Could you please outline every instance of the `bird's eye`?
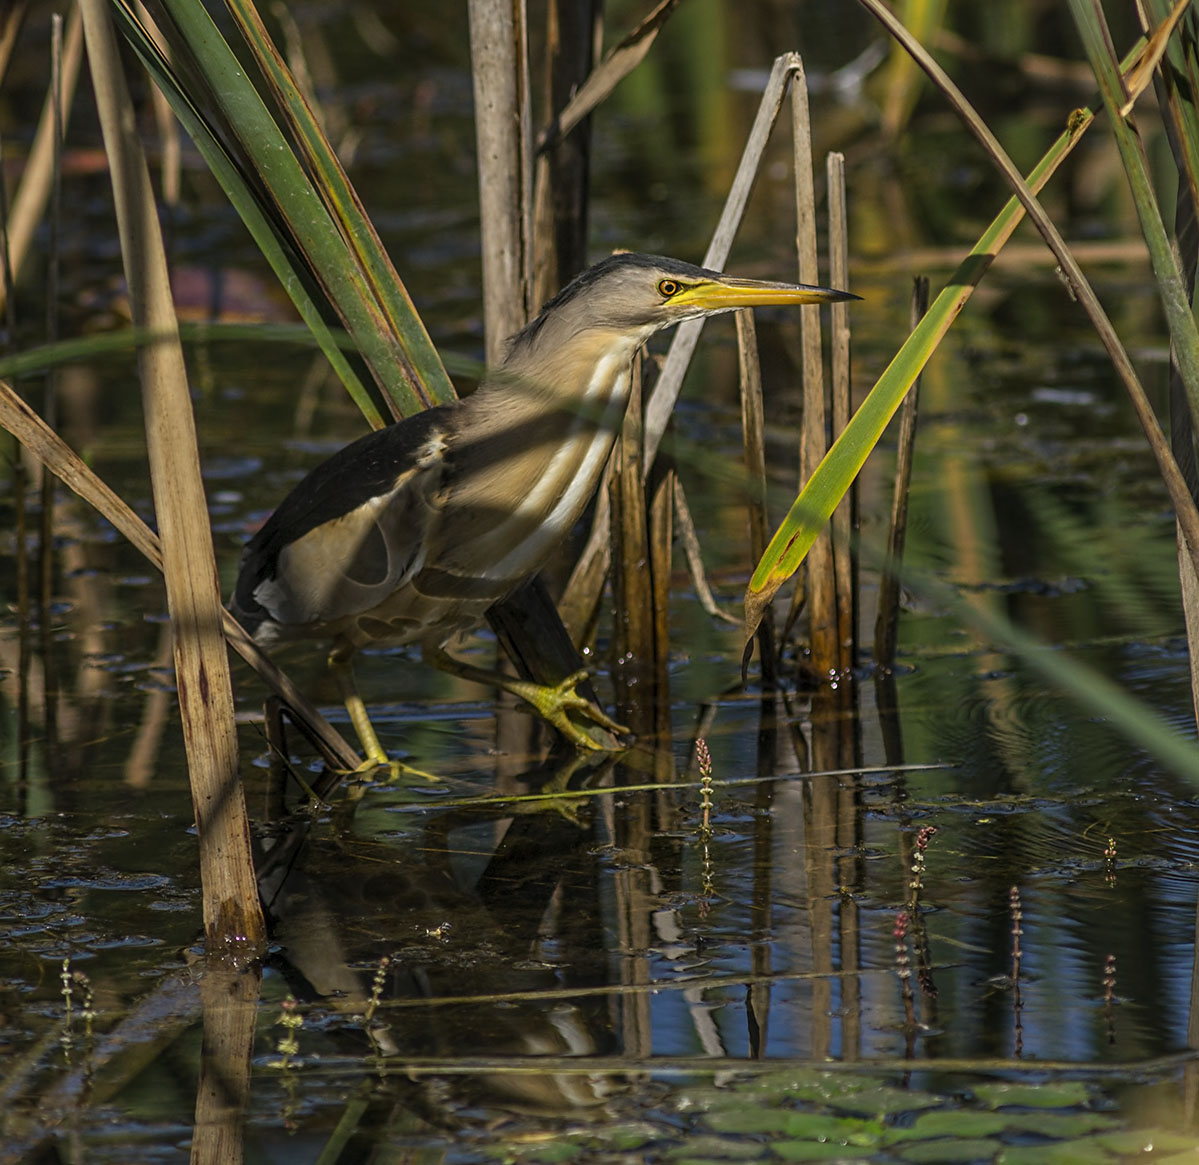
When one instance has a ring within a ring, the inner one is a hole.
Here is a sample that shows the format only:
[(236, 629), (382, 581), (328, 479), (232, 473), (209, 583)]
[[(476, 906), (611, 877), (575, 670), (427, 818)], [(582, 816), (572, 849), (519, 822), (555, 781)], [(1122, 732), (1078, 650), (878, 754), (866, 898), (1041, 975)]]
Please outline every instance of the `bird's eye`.
[(658, 282), (657, 289), (662, 296), (666, 298), (670, 298), (676, 295), (681, 289), (680, 284), (676, 281), (669, 279), (665, 279)]

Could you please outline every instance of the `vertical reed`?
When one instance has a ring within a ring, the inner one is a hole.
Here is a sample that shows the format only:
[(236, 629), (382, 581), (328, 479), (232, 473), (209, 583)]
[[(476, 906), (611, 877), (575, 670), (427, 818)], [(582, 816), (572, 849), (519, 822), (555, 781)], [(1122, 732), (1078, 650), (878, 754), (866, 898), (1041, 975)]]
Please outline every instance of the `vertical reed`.
[(262, 949), (266, 939), (251, 857), (248, 821), (239, 778), (233, 702), (222, 624), (223, 615), (182, 350), (177, 331), (154, 197), (105, 0), (81, 0), (91, 71), (111, 173), (120, 236), (134, 322), (160, 338), (139, 352), (153, 493), (162, 540), (168, 607), (175, 632), (175, 671), (199, 838), (205, 926), (209, 953), (236, 956)]
[[(816, 204), (808, 98), (805, 74), (801, 62), (792, 80), (791, 103), (797, 218), (798, 281), (802, 283), (820, 284), (815, 208)], [(836, 586), (830, 533), (826, 528), (817, 538), (807, 556), (805, 596), (809, 623), (810, 658), (807, 665), (816, 676), (825, 678), (839, 669), (839, 653)], [(807, 305), (800, 308), (802, 357), (803, 407), (799, 470), (801, 481), (807, 482), (828, 449), (828, 428), (819, 305)]]
[[(834, 512), (831, 523), (838, 650), (836, 670), (839, 675), (848, 675), (856, 664), (858, 612), (857, 527), (858, 486), (856, 477)], [(851, 413), (850, 304), (840, 301), (830, 306), (830, 349), (832, 440), (845, 430)], [(849, 285), (848, 234), (844, 155), (834, 152), (826, 160), (828, 189), (829, 283), (841, 289)]]
[[(893, 665), (896, 651), (901, 589), (900, 579), (906, 536), (909, 497), (917, 423), (920, 376), (916, 376), (900, 408), (900, 423), (897, 442), (896, 463), (887, 549), (879, 587), (874, 646), (874, 662), (879, 669), (890, 669)], [(913, 330), (929, 308), (929, 280), (921, 275), (914, 281), (911, 305), (911, 325)]]
[[(769, 536), (769, 527), (766, 507), (767, 487), (762, 383), (753, 312), (749, 310), (735, 312), (738, 343), (743, 442), (748, 491), (748, 519), (751, 561), (757, 562), (765, 550)], [(774, 622), (770, 612), (766, 612), (757, 631), (763, 688), (770, 692), (778, 688), (778, 672)]]

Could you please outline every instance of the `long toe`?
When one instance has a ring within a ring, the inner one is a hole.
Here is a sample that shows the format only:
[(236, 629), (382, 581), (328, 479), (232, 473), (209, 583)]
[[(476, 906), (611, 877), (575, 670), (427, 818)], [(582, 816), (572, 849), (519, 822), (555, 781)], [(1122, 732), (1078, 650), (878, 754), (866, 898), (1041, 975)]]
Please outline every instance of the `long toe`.
[(533, 704), (543, 716), (578, 747), (596, 751), (621, 751), (625, 746), (621, 741), (612, 746), (600, 742), (569, 718), (568, 711), (576, 711), (588, 720), (617, 737), (628, 736), (630, 730), (610, 717), (593, 701), (577, 692), (577, 685), (589, 677), (585, 669), (572, 674), (555, 686), (541, 688), (541, 698)]

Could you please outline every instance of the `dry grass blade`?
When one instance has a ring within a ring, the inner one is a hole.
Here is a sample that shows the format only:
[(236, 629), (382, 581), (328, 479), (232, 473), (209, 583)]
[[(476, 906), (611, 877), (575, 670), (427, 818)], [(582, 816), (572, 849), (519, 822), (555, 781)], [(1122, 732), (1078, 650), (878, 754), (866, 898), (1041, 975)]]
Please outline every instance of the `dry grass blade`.
[[(157, 570), (162, 570), (162, 551), (158, 537), (41, 419), (8, 385), (0, 381), (0, 425), (12, 434), (60, 480), (94, 508), (140, 551)], [(226, 612), (222, 612), (223, 631), (229, 643), (287, 705), (303, 729), (319, 742), (333, 763), (347, 769), (357, 768), (362, 760), (302, 693), (253, 642), (235, 619)]]
[(562, 110), (551, 126), (541, 134), (537, 144), (539, 151), (543, 151), (570, 132), (577, 124), (590, 114), (645, 57), (666, 20), (680, 0), (662, 0), (649, 15), (608, 53)]
[(1145, 51), (1136, 67), (1124, 77), (1124, 85), (1128, 95), (1120, 111), (1121, 118), (1128, 116), (1140, 95), (1150, 83), (1166, 51), (1169, 39), (1190, 4), (1190, 0), (1178, 0), (1167, 19), (1150, 35)]
[(0, 15), (0, 83), (2, 83), (7, 74), (8, 67), (11, 62), (15, 45), (29, 7), (28, 0), (13, 0), (3, 6), (3, 11)]

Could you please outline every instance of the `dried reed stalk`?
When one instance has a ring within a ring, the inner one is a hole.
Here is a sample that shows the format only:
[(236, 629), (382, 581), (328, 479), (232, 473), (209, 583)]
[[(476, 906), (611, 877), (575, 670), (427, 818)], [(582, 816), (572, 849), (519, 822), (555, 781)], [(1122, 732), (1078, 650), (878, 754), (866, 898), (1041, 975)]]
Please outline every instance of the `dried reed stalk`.
[(612, 672), (619, 715), (639, 738), (654, 733), (654, 696), (652, 680), (655, 660), (654, 593), (648, 538), (645, 485), (642, 474), (642, 362), (639, 356), (634, 364), (627, 407), (610, 482), (613, 548), (612, 555), (612, 583), (616, 614), (612, 645), (614, 659)]
[[(649, 481), (648, 515), (649, 565), (652, 586), (653, 686), (652, 712), (654, 738), (663, 742), (670, 742), (672, 731), (669, 681), (670, 643), (670, 604), (673, 549), (673, 525), (675, 474), (672, 467), (662, 466)], [(673, 780), (673, 761), (669, 749), (654, 749), (655, 778), (661, 782)]]
[[(753, 310), (743, 310), (735, 313), (739, 356), (743, 445), (749, 495), (747, 500), (750, 553), (753, 564), (759, 561), (769, 541), (770, 531), (766, 506), (767, 486), (762, 381)], [(757, 633), (764, 689), (772, 691), (778, 687), (778, 663), (773, 612), (765, 612)]]
[[(567, 135), (558, 136), (537, 152), (534, 182), (530, 308), (543, 304), (587, 264), (588, 183), (590, 164), (590, 124), (585, 118)], [(602, 38), (602, 15), (598, 0), (551, 0), (546, 9), (544, 80), (545, 104), (555, 111), (564, 108), (590, 75), (596, 51)]]
[(223, 615), (185, 367), (177, 329), (155, 201), (124, 78), (107, 4), (102, 0), (80, 0), (91, 71), (110, 168), (126, 276), (135, 326), (148, 328), (162, 339), (138, 350), (155, 509), (161, 533), (168, 606), (174, 630), (175, 672), (199, 839), (206, 939), (210, 953), (237, 957), (264, 948), (266, 935), (253, 868), (248, 821), (239, 776), (233, 699), (222, 625)]
[(493, 368), (501, 363), (507, 338), (521, 328), (528, 319), (530, 239), (530, 137), (531, 121), (524, 0), (469, 0), (471, 53), (479, 179), (486, 363)]
[[(60, 297), (59, 252), (61, 217), (61, 168), (65, 113), (63, 103), (63, 23), (61, 15), (54, 13), (51, 22), (51, 80), (48, 96), (51, 128), (48, 254), (46, 276), (46, 342), (53, 345), (59, 338), (58, 306)], [(44, 733), (48, 748), (53, 748), (58, 737), (57, 716), (58, 691), (57, 672), (52, 633), (52, 610), (54, 571), (54, 534), (56, 479), (50, 474), (42, 474), (40, 494), (41, 505), (38, 562), (38, 607), (44, 682)], [(46, 376), (43, 398), (43, 413), (52, 429), (58, 425), (58, 369), (50, 369)]]
[[(805, 597), (809, 622), (810, 670), (823, 678), (838, 670), (840, 661), (836, 585), (830, 532), (826, 529), (818, 536), (806, 559), (806, 586), (797, 586), (796, 597)], [(811, 137), (806, 81), (801, 62), (790, 87), (797, 210), (798, 279), (800, 283), (820, 284)], [(828, 450), (827, 418), (819, 305), (806, 305), (800, 308), (803, 391), (803, 410), (800, 456), (800, 480), (806, 482)]]
[[(858, 481), (855, 477), (846, 496), (836, 508), (830, 523), (835, 579), (838, 649), (837, 673), (845, 675), (852, 671), (857, 656), (858, 570), (856, 546)], [(848, 301), (830, 306), (830, 348), (832, 435), (834, 441), (848, 424), (851, 412), (850, 310)], [(844, 155), (833, 151), (826, 159), (828, 187), (829, 281), (831, 286), (843, 288), (849, 286), (848, 233)]]

